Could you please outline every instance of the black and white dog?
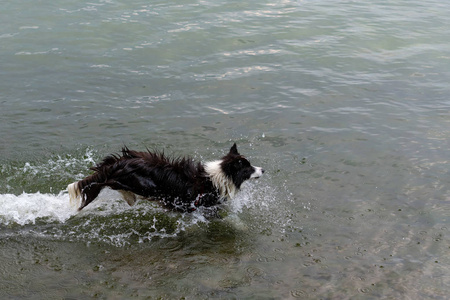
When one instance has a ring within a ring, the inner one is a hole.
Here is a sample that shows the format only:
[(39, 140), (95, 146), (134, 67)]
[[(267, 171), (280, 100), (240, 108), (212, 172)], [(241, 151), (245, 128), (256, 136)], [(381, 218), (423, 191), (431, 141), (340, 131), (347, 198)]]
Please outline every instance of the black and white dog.
[(233, 198), (243, 182), (251, 178), (259, 178), (264, 172), (263, 168), (252, 166), (245, 157), (239, 154), (235, 143), (227, 154), (220, 160), (208, 162), (203, 165), (187, 157), (169, 158), (162, 152), (139, 152), (130, 150), (124, 146), (122, 150), (122, 155), (110, 155), (104, 158), (101, 163), (91, 168), (95, 173), (77, 182), (68, 185), (68, 190), (71, 202), (82, 200), (79, 211), (93, 201), (104, 187), (109, 187), (114, 190), (118, 190), (129, 204), (133, 206), (137, 195), (161, 202), (165, 207), (185, 212), (191, 212), (202, 206), (207, 207), (216, 205), (229, 198)]

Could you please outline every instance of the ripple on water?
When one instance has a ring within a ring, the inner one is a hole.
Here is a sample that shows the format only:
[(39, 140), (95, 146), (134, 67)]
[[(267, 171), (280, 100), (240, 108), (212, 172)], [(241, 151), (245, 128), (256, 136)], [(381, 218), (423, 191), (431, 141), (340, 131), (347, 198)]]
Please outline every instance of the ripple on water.
[(306, 291), (299, 289), (295, 289), (290, 291), (291, 296), (295, 298), (299, 298), (304, 299), (306, 297), (308, 297), (308, 293)]
[(248, 275), (253, 278), (254, 277), (262, 277), (266, 275), (266, 272), (261, 268), (259, 268), (255, 266), (249, 266), (251, 267), (247, 267), (246, 272), (247, 270)]
[(175, 239), (171, 239), (164, 242), (163, 241), (159, 247), (160, 249), (165, 251), (172, 252), (176, 251), (182, 248), (183, 247), (183, 243), (180, 241)]

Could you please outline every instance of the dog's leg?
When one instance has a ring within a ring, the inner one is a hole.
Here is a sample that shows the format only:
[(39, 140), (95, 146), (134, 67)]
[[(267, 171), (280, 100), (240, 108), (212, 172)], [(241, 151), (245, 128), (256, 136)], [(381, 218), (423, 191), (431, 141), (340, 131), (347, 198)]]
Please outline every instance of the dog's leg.
[(133, 206), (135, 204), (136, 200), (136, 195), (133, 193), (132, 192), (123, 190), (119, 190), (119, 191), (126, 202), (131, 206)]

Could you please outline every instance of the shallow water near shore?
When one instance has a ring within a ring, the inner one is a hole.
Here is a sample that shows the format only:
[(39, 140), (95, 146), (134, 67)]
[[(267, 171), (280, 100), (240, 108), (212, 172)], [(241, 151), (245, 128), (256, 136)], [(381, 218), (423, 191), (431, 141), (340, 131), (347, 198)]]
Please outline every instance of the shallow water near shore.
[[(449, 187), (450, 69), (449, 5), (443, 2), (395, 1), (322, 1), (210, 1), (166, 2), (70, 1), (11, 2), (3, 8), (0, 37), (0, 254), (0, 299), (59, 299), (64, 298), (145, 299), (446, 299), (450, 291), (450, 192)], [(135, 150), (163, 149), (170, 155), (188, 155), (199, 161), (215, 160), (225, 154), (234, 142), (252, 163), (267, 170), (261, 179), (248, 181), (236, 198), (222, 205), (217, 218), (204, 209), (188, 215), (167, 211), (153, 202), (141, 201), (130, 208), (117, 192), (104, 189), (99, 198), (80, 213), (70, 204), (65, 186), (89, 174), (89, 168), (109, 153), (119, 152), (123, 144)]]

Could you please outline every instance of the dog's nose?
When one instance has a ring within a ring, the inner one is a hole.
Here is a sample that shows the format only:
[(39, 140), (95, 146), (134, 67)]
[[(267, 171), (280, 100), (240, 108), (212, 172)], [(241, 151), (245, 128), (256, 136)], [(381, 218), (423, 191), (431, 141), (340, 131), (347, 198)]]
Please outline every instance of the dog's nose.
[(260, 172), (265, 173), (265, 170), (263, 169), (260, 170), (262, 171)]

